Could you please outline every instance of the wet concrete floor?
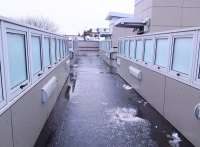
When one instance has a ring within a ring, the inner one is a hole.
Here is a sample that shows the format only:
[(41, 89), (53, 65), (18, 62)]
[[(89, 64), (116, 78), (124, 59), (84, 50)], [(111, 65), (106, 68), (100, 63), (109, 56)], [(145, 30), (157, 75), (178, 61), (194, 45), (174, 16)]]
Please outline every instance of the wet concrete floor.
[(126, 82), (116, 74), (97, 56), (79, 56), (77, 59), (72, 69), (71, 80), (72, 87), (68, 94), (66, 92), (67, 86), (65, 85), (56, 104), (56, 105), (39, 137), (35, 147), (180, 147), (193, 147), (193, 145), (188, 141), (167, 121), (156, 111), (152, 108), (150, 104), (143, 99), (137, 92), (130, 88)]

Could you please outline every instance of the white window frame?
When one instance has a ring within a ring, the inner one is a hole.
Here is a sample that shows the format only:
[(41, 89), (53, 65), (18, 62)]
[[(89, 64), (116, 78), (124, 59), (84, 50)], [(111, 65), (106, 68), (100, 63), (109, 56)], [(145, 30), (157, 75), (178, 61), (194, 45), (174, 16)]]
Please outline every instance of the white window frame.
[[(21, 93), (27, 89), (30, 85), (30, 58), (28, 58), (29, 56), (28, 39), (28, 30), (27, 28), (12, 24), (2, 22), (2, 31), (3, 29), (2, 37), (3, 45), (4, 61), (4, 65), (9, 65), (8, 53), (7, 44), (7, 33), (11, 33), (25, 35), (25, 52), (26, 68), (27, 80), (26, 80), (18, 85), (12, 89), (10, 89), (10, 85), (9, 68), (5, 68), (5, 75), (6, 87), (7, 99), (9, 102), (11, 101)], [(23, 88), (19, 88), (22, 86), (23, 86)]]
[(59, 49), (60, 59), (60, 63), (62, 60), (62, 52), (61, 54), (62, 48), (62, 38), (60, 38), (59, 41)]
[[(168, 73), (170, 69), (171, 52), (172, 44), (172, 39), (170, 34), (160, 34), (162, 35), (157, 35), (154, 37), (155, 43), (154, 59), (153, 67), (156, 71), (161, 72)], [(168, 45), (169, 49), (168, 51), (169, 53), (168, 63), (167, 67), (164, 67), (156, 64), (156, 60), (157, 46), (157, 40), (158, 40), (160, 39), (167, 39), (169, 43), (169, 47)]]
[(59, 39), (60, 38), (56, 37), (56, 60), (58, 64), (60, 62), (60, 58), (59, 45)]
[[(155, 61), (154, 62), (155, 58), (155, 48), (156, 44), (155, 39), (152, 35), (152, 37), (147, 36), (149, 37), (144, 37), (143, 40), (144, 44), (143, 53), (143, 61), (145, 65), (153, 67), (151, 66), (153, 66)], [(145, 44), (146, 40), (151, 40), (153, 44), (153, 49), (152, 58), (152, 62), (148, 62), (144, 61), (145, 59)]]
[[(3, 44), (0, 40), (0, 88), (2, 91), (2, 101), (0, 103), (0, 109), (4, 107), (7, 103), (6, 91), (6, 87), (5, 80), (6, 82), (5, 74), (4, 70), (5, 70), (3, 67), (4, 64), (3, 55), (4, 57), (3, 52), (3, 48), (2, 50), (3, 46)], [(2, 31), (3, 31), (1, 23), (0, 25), (0, 29), (1, 27), (0, 34), (0, 38), (2, 41), (3, 35)]]
[(56, 37), (55, 36), (51, 36), (51, 42), (50, 40), (51, 44), (50, 42), (51, 47), (50, 48), (52, 49), (50, 49), (52, 52), (53, 46), (52, 41), (55, 41), (55, 63), (52, 63), (53, 62), (52, 58), (53, 58), (51, 53), (50, 52), (51, 55), (51, 65), (54, 66), (57, 64), (57, 60), (56, 57), (57, 59), (56, 54)]
[(200, 87), (200, 77), (199, 79), (200, 71), (200, 30), (198, 30), (197, 32), (196, 30), (196, 34), (195, 39), (196, 37), (195, 43), (196, 41), (196, 45), (195, 49), (196, 48), (194, 52), (195, 55), (192, 57), (194, 57), (193, 61), (193, 65), (192, 72), (193, 73), (192, 77), (193, 75), (192, 80), (193, 84), (198, 85), (196, 86)]
[[(40, 79), (40, 77), (41, 79), (44, 72), (43, 67), (44, 69), (43, 62), (43, 53), (42, 48), (43, 50), (42, 45), (42, 33), (38, 31), (34, 30), (29, 30), (29, 36), (28, 34), (29, 39), (28, 40), (30, 41), (28, 41), (30, 53), (29, 55), (30, 59), (30, 65), (31, 81), (34, 82)], [(33, 71), (32, 66), (32, 53), (31, 55), (32, 51), (32, 43), (31, 45), (32, 41), (32, 36), (37, 37), (41, 38), (40, 39), (40, 55), (41, 67), (41, 71), (37, 72), (34, 76), (32, 73), (32, 69)]]
[[(42, 36), (42, 50), (43, 54), (42, 52), (43, 60), (43, 68), (44, 72), (51, 70), (52, 66), (51, 57), (51, 35), (46, 34)], [(44, 50), (44, 43), (46, 37), (49, 41), (49, 58), (50, 64), (46, 67), (45, 68), (44, 61), (44, 52), (45, 48)]]
[(118, 46), (119, 44), (118, 49), (118, 56), (121, 56), (121, 42), (122, 44), (121, 38), (118, 42)]
[[(143, 63), (144, 61), (143, 62), (144, 58), (144, 41), (142, 37), (140, 38), (135, 38), (135, 61), (138, 62)], [(137, 50), (137, 41), (142, 41), (142, 47), (143, 45), (142, 54), (142, 59), (138, 59), (136, 58)]]
[[(124, 42), (124, 57), (129, 58), (130, 54), (130, 40), (129, 39), (125, 39)], [(126, 55), (126, 46), (125, 45), (127, 41), (128, 43), (127, 42), (128, 46), (128, 55)]]
[(64, 60), (65, 56), (65, 51), (64, 53), (65, 48), (64, 39), (62, 41), (62, 51), (63, 57), (62, 57)]
[[(174, 77), (175, 78), (180, 79), (186, 81), (190, 81), (191, 78), (193, 73), (192, 73), (193, 71), (192, 70), (194, 62), (193, 61), (195, 57), (194, 52), (195, 54), (195, 31), (190, 31), (192, 32), (183, 32), (173, 33), (172, 36), (171, 54), (170, 63), (170, 75)], [(192, 62), (191, 69), (188, 75), (183, 73), (177, 72), (179, 71), (174, 71), (172, 68), (173, 64), (174, 44), (176, 38), (193, 38), (193, 49)]]
[[(129, 41), (129, 59), (133, 61), (135, 61), (136, 51), (136, 40), (131, 38)], [(131, 48), (130, 47), (132, 41), (134, 45), (134, 58), (131, 57)]]

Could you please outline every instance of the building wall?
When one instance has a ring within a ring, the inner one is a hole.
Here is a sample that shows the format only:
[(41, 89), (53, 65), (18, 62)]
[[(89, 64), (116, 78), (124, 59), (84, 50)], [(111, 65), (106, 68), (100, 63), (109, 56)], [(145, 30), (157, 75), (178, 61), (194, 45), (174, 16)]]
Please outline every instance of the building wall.
[(75, 48), (75, 54), (78, 55), (97, 55), (99, 50), (99, 41), (77, 41), (77, 48)]
[(200, 26), (200, 19), (198, 19), (198, 14), (200, 14), (200, 1), (198, 0), (147, 0), (137, 0), (135, 6), (135, 15), (144, 19), (151, 18), (151, 21), (150, 32), (154, 32), (166, 30), (170, 30), (180, 28), (191, 27)]
[[(174, 126), (188, 139), (197, 147), (200, 147), (200, 142), (199, 138), (200, 134), (200, 129), (199, 131), (200, 125), (199, 120), (196, 119), (194, 115), (194, 108), (197, 103), (199, 103), (200, 91), (197, 89), (188, 85), (166, 76), (159, 73), (146, 68), (140, 65), (135, 63), (128, 59), (122, 57), (118, 57), (118, 60), (120, 60), (120, 65), (117, 66), (117, 71), (122, 78), (123, 78), (142, 96), (160, 113)], [(129, 73), (129, 67), (131, 66), (142, 71), (142, 79), (138, 80)]]
[[(4, 113), (0, 116), (0, 130), (1, 128), (0, 137), (1, 135), (0, 142), (0, 146), (3, 147), (33, 147), (35, 142), (41, 131), (50, 113), (54, 106), (54, 105), (69, 74), (69, 65), (66, 64), (66, 60), (65, 60), (57, 67), (51, 72), (48, 76), (43, 79), (36, 85), (32, 88), (24, 95)], [(42, 105), (41, 98), (41, 88), (54, 76), (56, 77), (58, 81), (57, 80), (58, 85), (52, 96), (49, 98), (47, 103), (43, 104)]]
[(135, 34), (133, 31), (133, 29), (128, 28), (114, 27), (113, 26), (112, 37), (111, 36), (112, 43), (112, 47), (118, 47), (118, 41), (120, 37), (131, 36)]

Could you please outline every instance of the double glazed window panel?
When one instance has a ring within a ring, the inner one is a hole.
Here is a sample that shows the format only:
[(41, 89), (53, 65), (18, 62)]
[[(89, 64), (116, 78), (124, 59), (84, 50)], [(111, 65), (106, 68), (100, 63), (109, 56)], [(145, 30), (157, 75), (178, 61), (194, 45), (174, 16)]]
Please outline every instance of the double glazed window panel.
[(135, 59), (135, 44), (133, 40), (131, 41), (130, 42), (130, 57), (131, 59)]
[(52, 63), (55, 63), (56, 61), (56, 39), (52, 39), (51, 44), (52, 42), (51, 47), (51, 55)]
[(56, 43), (56, 55), (58, 61), (60, 58), (59, 43), (59, 40), (57, 40)]
[(143, 41), (141, 40), (137, 40), (136, 43), (136, 59), (141, 60), (143, 59)]
[(145, 40), (144, 53), (144, 61), (148, 63), (152, 63), (153, 62), (153, 58), (154, 48), (153, 40), (148, 39), (150, 40)]
[(50, 39), (46, 37), (44, 39), (44, 47), (43, 45), (44, 49), (43, 55), (44, 57), (44, 67), (48, 67), (46, 66), (50, 65)]
[(26, 50), (25, 35), (23, 34), (12, 33), (8, 32), (6, 37), (7, 41), (8, 58), (9, 74), (9, 85), (10, 89), (14, 88), (22, 83), (28, 79), (27, 72), (26, 54)]
[(162, 67), (167, 67), (168, 65), (169, 57), (170, 53), (169, 40), (167, 38), (163, 38), (161, 39), (157, 39), (156, 42), (156, 55), (155, 64)]
[(192, 61), (193, 53), (193, 38), (189, 37), (187, 38), (175, 38), (174, 40), (173, 57), (172, 70), (183, 73), (187, 75), (188, 75), (191, 70)]
[(41, 44), (40, 37), (38, 36), (31, 36), (31, 57), (32, 57), (31, 59), (32, 63), (31, 61), (32, 65), (32, 75), (34, 75), (41, 71), (42, 69), (41, 54)]
[(59, 42), (59, 52), (60, 56), (59, 54), (60, 58), (62, 58), (62, 51), (61, 53), (62, 47), (62, 43), (60, 39)]
[(129, 57), (129, 41), (127, 40), (125, 40), (125, 48), (124, 46), (125, 50), (125, 56), (128, 57)]
[(120, 46), (121, 51), (121, 55), (124, 55), (124, 41), (122, 39), (121, 44), (121, 48)]

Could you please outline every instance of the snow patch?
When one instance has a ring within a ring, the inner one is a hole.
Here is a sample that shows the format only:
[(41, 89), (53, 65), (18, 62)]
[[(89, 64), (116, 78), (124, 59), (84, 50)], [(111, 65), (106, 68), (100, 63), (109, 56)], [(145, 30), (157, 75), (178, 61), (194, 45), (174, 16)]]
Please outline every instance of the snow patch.
[(74, 64), (73, 67), (76, 68), (78, 67), (78, 64)]
[(118, 108), (107, 111), (107, 115), (108, 113), (111, 117), (111, 121), (114, 122), (132, 122), (141, 121), (144, 120), (138, 117), (136, 117), (136, 116), (138, 112), (138, 110), (133, 108), (119, 108), (118, 106)]
[(124, 84), (123, 87), (125, 90), (131, 90), (133, 88), (131, 86)]
[(182, 141), (178, 134), (179, 133), (173, 132), (171, 136), (169, 134), (168, 138), (170, 138), (169, 143), (171, 147), (180, 147), (179, 141), (180, 143)]
[(108, 104), (107, 102), (102, 102), (101, 104), (105, 106), (109, 105)]

